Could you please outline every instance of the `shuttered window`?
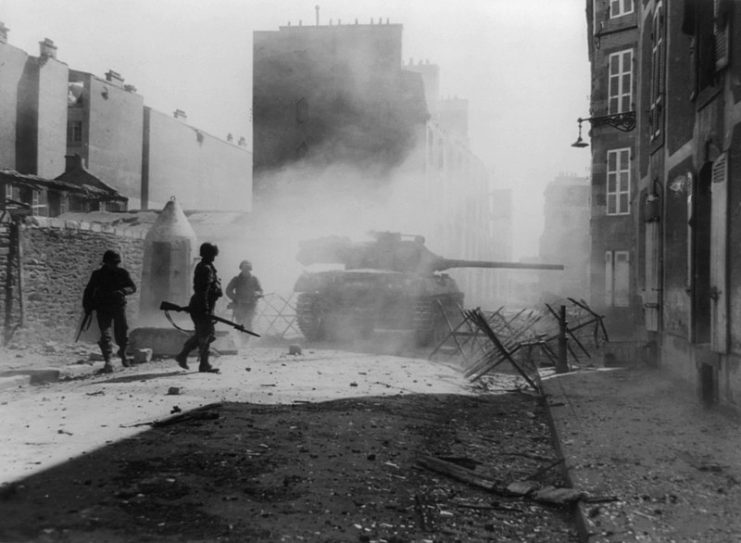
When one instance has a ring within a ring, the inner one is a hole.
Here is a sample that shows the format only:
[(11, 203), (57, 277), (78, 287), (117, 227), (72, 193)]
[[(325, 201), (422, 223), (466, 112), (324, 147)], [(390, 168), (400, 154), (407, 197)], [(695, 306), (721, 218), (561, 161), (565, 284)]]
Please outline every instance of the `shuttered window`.
[(625, 148), (621, 149), (611, 150), (607, 152), (607, 185), (606, 189), (607, 215), (624, 215), (630, 213), (630, 192), (631, 188), (630, 169), (630, 149)]
[(660, 135), (663, 124), (664, 116), (665, 54), (665, 28), (663, 4), (659, 1), (655, 8), (652, 23), (651, 44), (652, 48), (651, 61), (651, 75), (650, 86), (651, 102), (649, 110), (649, 126), (650, 138), (653, 139)]
[(609, 57), (608, 110), (609, 114), (625, 113), (632, 110), (632, 79), (633, 51), (630, 49), (611, 54)]
[(730, 40), (730, 33), (729, 12), (728, 0), (714, 0), (713, 25), (713, 31), (715, 54), (715, 67), (717, 71), (727, 67), (729, 62)]
[(630, 300), (630, 257), (628, 251), (605, 251), (605, 304), (610, 307), (628, 307)]

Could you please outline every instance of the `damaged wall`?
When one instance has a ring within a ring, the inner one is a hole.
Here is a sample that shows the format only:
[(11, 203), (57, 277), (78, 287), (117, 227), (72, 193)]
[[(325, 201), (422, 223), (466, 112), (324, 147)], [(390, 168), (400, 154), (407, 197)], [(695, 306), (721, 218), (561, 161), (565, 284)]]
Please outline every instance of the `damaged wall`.
[[(13, 343), (39, 344), (52, 340), (71, 344), (82, 312), (82, 293), (93, 270), (100, 267), (103, 252), (108, 249), (118, 250), (122, 257), (122, 266), (126, 268), (140, 291), (144, 232), (140, 230), (106, 227), (97, 224), (33, 217), (30, 223), (24, 224), (21, 229), (23, 274), (22, 289), (25, 323), (24, 327), (17, 330), (13, 336)], [(0, 251), (0, 283), (3, 287), (1, 294), (3, 305), (0, 315), (0, 321), (5, 327), (5, 289), (7, 273), (7, 250)], [(127, 311), (130, 329), (135, 326), (139, 305), (139, 292), (127, 297)], [(13, 325), (17, 324), (18, 313), (17, 282), (13, 285), (14, 292)], [(8, 247), (8, 228), (0, 230), (0, 247)]]

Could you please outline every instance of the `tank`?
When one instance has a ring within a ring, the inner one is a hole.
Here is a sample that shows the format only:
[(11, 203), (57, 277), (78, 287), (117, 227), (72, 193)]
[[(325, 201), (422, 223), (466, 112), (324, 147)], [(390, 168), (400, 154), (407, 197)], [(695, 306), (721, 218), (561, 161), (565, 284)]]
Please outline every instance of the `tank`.
[(426, 247), (424, 237), (393, 232), (372, 232), (370, 242), (353, 242), (345, 237), (335, 236), (306, 241), (300, 244), (297, 260), (306, 267), (316, 264), (336, 264), (343, 268), (318, 271), (305, 271), (297, 280), (294, 290), (297, 294), (297, 323), (304, 336), (311, 341), (346, 339), (350, 337), (368, 338), (375, 329), (407, 330), (413, 332), (416, 345), (427, 346), (449, 331), (448, 322), (453, 323), (459, 320), (464, 296), (453, 278), (442, 272), (452, 268), (493, 268), (549, 270), (562, 270), (564, 266), (556, 264), (537, 264), (449, 259), (438, 256)]

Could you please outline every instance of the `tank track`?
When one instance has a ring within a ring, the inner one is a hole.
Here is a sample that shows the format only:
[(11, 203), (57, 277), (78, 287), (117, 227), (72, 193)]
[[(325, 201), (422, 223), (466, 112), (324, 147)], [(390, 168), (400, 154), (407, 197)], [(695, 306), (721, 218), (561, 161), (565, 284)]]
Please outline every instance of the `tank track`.
[(327, 332), (326, 325), (327, 311), (321, 299), (318, 295), (311, 293), (302, 293), (298, 296), (296, 308), (297, 325), (307, 340), (312, 341), (319, 341), (325, 339)]

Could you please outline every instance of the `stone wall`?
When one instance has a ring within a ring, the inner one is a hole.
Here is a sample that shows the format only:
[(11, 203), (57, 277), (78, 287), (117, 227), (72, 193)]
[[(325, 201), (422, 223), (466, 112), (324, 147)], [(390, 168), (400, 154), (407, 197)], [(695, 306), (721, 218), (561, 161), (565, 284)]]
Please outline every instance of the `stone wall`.
[[(22, 250), (22, 292), (24, 311), (24, 326), (17, 329), (13, 336), (13, 342), (28, 344), (43, 343), (50, 340), (71, 343), (82, 313), (82, 294), (92, 272), (101, 265), (102, 254), (108, 249), (118, 250), (122, 257), (122, 266), (128, 270), (139, 291), (140, 287), (145, 231), (50, 218), (32, 217), (21, 228)], [(130, 328), (135, 324), (139, 306), (139, 292), (128, 297), (128, 313)], [(7, 256), (4, 250), (0, 258), (0, 279), (6, 285)], [(5, 292), (2, 292), (3, 308), (0, 321), (5, 326)], [(13, 321), (18, 319), (18, 300), (14, 297)], [(17, 281), (13, 291), (18, 292)]]

